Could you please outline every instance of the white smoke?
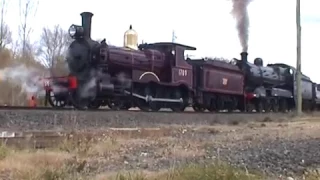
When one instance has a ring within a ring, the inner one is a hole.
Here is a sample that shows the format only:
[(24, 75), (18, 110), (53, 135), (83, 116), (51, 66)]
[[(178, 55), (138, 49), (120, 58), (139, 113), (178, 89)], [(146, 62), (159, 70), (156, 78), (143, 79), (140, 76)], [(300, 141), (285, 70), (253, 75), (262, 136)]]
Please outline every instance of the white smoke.
[(63, 86), (54, 84), (50, 84), (50, 87), (53, 93), (56, 94), (63, 93), (68, 91), (68, 87)]
[(89, 81), (84, 84), (80, 90), (80, 96), (83, 98), (95, 97), (96, 96), (97, 84), (96, 85), (97, 78), (94, 77), (89, 80)]
[(238, 32), (238, 36), (242, 47), (242, 51), (245, 52), (249, 51), (248, 50), (249, 32), (249, 15), (247, 9), (248, 5), (253, 1), (251, 0), (232, 0), (233, 5), (232, 14), (236, 20), (236, 27)]
[[(97, 94), (97, 86), (98, 80), (101, 80), (105, 83), (99, 83), (100, 87), (108, 89), (112, 89), (114, 86), (112, 82), (112, 78), (109, 75), (96, 70), (92, 70), (90, 73), (90, 79), (84, 83), (80, 89), (80, 96), (83, 98), (94, 98)], [(123, 72), (119, 73), (118, 73), (115, 78), (121, 87), (125, 89), (128, 88), (130, 88), (132, 84), (132, 80)]]
[(124, 88), (130, 88), (132, 84), (132, 80), (129, 78), (128, 77), (126, 74), (127, 73), (121, 72), (119, 73), (118, 73), (116, 77), (117, 77), (117, 79), (121, 84), (123, 87)]
[(44, 74), (44, 73), (37, 69), (36, 68), (28, 67), (25, 65), (20, 65), (18, 66), (13, 66), (2, 69), (0, 69), (0, 77), (1, 81), (7, 81), (15, 85), (17, 85), (21, 87), (21, 94), (24, 93), (35, 95), (36, 94), (42, 96), (45, 94), (42, 78)]

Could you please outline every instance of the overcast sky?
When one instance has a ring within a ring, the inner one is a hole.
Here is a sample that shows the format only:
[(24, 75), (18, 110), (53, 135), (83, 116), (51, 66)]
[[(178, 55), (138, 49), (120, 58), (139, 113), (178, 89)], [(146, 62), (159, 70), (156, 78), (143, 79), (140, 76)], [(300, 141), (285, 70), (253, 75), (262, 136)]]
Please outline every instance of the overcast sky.
[[(119, 0), (115, 1), (97, 0), (40, 0), (36, 17), (32, 18), (31, 24), (34, 30), (32, 36), (32, 40), (37, 40), (40, 35), (42, 26), (52, 26), (59, 24), (66, 29), (73, 23), (77, 24), (81, 23), (80, 13), (84, 11), (90, 11), (94, 13), (92, 25), (92, 39), (105, 38), (113, 44), (122, 46), (123, 42), (123, 34), (128, 28), (131, 23), (134, 29), (139, 33), (139, 42), (171, 41), (173, 28), (178, 38), (176, 41), (180, 43), (195, 46), (198, 50), (189, 54), (200, 56), (213, 56), (229, 58), (238, 57), (241, 50), (235, 27), (235, 23), (233, 18), (230, 13), (232, 6), (230, 0), (187, 0), (181, 1), (163, 0), (159, 1), (143, 0)], [(295, 8), (295, 0), (254, 0), (249, 6), (250, 25), (249, 44), (249, 60), (251, 61), (258, 56), (263, 58), (265, 64), (270, 63), (282, 62), (296, 67), (296, 41)], [(320, 13), (319, 9), (320, 5), (320, 0), (303, 0), (301, 5), (302, 17), (302, 71), (316, 81), (320, 83), (320, 76), (318, 72), (320, 67)], [(19, 0), (10, 0), (8, 7), (8, 11), (5, 19), (12, 29), (17, 37), (17, 29), (19, 22)]]

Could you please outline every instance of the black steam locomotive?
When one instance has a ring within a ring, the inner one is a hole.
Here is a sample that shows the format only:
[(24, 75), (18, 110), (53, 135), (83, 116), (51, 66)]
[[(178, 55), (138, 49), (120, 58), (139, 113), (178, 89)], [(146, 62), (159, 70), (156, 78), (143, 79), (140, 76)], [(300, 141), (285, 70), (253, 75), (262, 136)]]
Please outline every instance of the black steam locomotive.
[[(241, 53), (242, 60), (238, 60), (238, 66), (242, 68), (245, 75), (245, 88), (247, 101), (247, 110), (250, 111), (254, 109), (259, 112), (263, 111), (285, 111), (289, 109), (294, 109), (296, 104), (296, 78), (296, 69), (288, 65), (280, 63), (272, 64), (268, 64), (267, 66), (263, 66), (263, 60), (260, 58), (256, 58), (253, 64), (247, 61), (247, 53)], [(317, 106), (317, 99), (316, 95), (317, 89), (317, 84), (312, 82), (310, 78), (302, 74), (302, 92), (303, 108), (311, 110)]]
[(69, 34), (74, 40), (69, 47), (68, 52), (67, 58), (66, 58), (68, 65), (71, 77), (74, 77), (75, 82), (72, 84), (76, 84), (77, 88), (73, 89), (68, 97), (65, 96), (75, 107), (81, 109), (87, 106), (94, 108), (95, 106), (99, 106), (95, 101), (98, 95), (98, 92), (102, 90), (108, 92), (108, 90), (113, 91), (113, 84), (110, 82), (111, 80), (108, 73), (108, 66), (102, 62), (107, 61), (108, 57), (108, 46), (104, 40), (100, 42), (95, 41), (91, 39), (91, 21), (93, 14), (89, 12), (81, 12), (82, 20), (82, 25), (72, 25), (69, 29)]

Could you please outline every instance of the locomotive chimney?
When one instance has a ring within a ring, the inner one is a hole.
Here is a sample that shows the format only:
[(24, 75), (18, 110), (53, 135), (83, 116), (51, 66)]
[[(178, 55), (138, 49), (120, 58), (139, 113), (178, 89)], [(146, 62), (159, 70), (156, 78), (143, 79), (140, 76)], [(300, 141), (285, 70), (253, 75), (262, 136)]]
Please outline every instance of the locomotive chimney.
[(247, 58), (248, 54), (247, 52), (242, 52), (241, 54), (240, 52), (241, 58), (241, 66), (242, 70), (244, 70), (247, 64), (248, 60)]
[(84, 30), (84, 37), (87, 38), (91, 38), (91, 23), (93, 14), (90, 12), (84, 12), (80, 14), (82, 18), (82, 26)]
[(247, 52), (243, 52), (239, 55), (241, 55), (241, 60), (244, 62), (248, 62), (247, 58), (248, 54)]

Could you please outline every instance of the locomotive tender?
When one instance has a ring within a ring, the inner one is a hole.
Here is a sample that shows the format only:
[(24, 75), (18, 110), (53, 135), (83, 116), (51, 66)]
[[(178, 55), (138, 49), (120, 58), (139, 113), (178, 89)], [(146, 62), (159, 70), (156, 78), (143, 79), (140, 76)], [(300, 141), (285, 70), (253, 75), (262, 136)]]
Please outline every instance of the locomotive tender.
[[(74, 39), (68, 50), (67, 61), (70, 73), (68, 77), (53, 78), (46, 84), (47, 100), (53, 107), (62, 107), (66, 105), (72, 105), (78, 109), (91, 108), (96, 108), (107, 105), (113, 109), (128, 109), (132, 107), (138, 107), (143, 110), (150, 111), (157, 111), (162, 108), (170, 108), (174, 111), (182, 111), (191, 104), (195, 111), (208, 111), (230, 110), (252, 111), (254, 109), (259, 112), (264, 111), (286, 111), (295, 107), (295, 69), (285, 64), (269, 64), (265, 67), (261, 58), (256, 58), (253, 64), (247, 61), (247, 52), (241, 53), (241, 60), (235, 59), (229, 63), (216, 59), (185, 59), (184, 53), (189, 50), (197, 50), (193, 47), (169, 42), (163, 42), (137, 45), (138, 39), (137, 33), (131, 27), (125, 34), (124, 47), (117, 47), (108, 45), (105, 40), (98, 42), (91, 39), (91, 22), (93, 14), (89, 12), (82, 12), (82, 25), (72, 25), (69, 30), (70, 36)], [(311, 81), (306, 75), (302, 77), (303, 96), (303, 108), (312, 109), (320, 102), (318, 92), (319, 86)]]

